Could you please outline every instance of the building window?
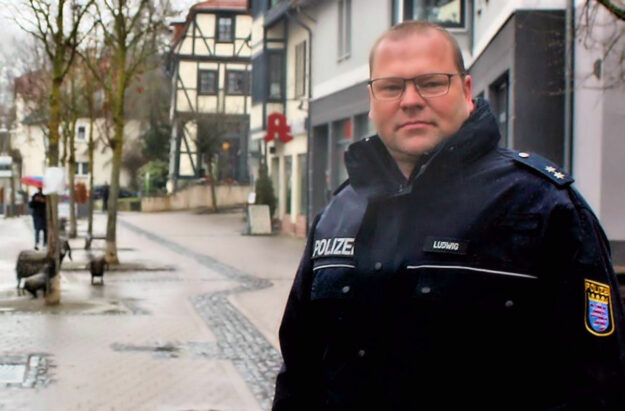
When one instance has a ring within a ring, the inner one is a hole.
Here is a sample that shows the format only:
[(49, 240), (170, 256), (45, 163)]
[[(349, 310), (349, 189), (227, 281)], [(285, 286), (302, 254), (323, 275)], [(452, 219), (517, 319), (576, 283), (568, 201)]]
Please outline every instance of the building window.
[(338, 5), (339, 9), (338, 28), (338, 59), (340, 60), (348, 58), (351, 52), (351, 0), (339, 0)]
[(198, 76), (198, 93), (202, 95), (209, 95), (217, 93), (217, 71), (213, 70), (200, 70)]
[(225, 17), (221, 16), (217, 18), (217, 42), (232, 42), (234, 38), (234, 25), (232, 17)]
[(77, 131), (77, 139), (80, 140), (85, 140), (86, 136), (86, 130), (85, 126), (78, 126)]
[(406, 20), (420, 20), (427, 21), (439, 24), (445, 27), (456, 28), (465, 28), (465, 6), (466, 0), (393, 0), (392, 23), (394, 25)]
[(492, 110), (495, 115), (501, 136), (502, 136), (500, 143), (506, 147), (511, 148), (511, 143), (508, 132), (509, 122), (509, 106), (508, 102), (509, 98), (509, 88), (508, 71), (502, 75), (502, 76), (489, 86), (489, 96)]
[(305, 83), (306, 75), (306, 41), (303, 41), (295, 46), (295, 97), (300, 97), (305, 95), (305, 91), (306, 87)]
[(265, 100), (265, 89), (267, 81), (266, 66), (266, 54), (261, 54), (252, 59), (252, 81), (251, 88), (252, 102), (254, 103), (261, 102)]
[(283, 58), (283, 54), (279, 53), (273, 53), (268, 55), (269, 61), (269, 76), (268, 83), (269, 87), (268, 94), (268, 99), (278, 100), (282, 99), (284, 95), (283, 91), (284, 75)]
[(226, 93), (232, 95), (241, 95), (248, 94), (249, 85), (249, 75), (247, 71), (236, 71), (228, 70), (226, 73)]
[(78, 176), (87, 176), (89, 173), (88, 164), (90, 163), (86, 162), (76, 162), (75, 165), (75, 175)]

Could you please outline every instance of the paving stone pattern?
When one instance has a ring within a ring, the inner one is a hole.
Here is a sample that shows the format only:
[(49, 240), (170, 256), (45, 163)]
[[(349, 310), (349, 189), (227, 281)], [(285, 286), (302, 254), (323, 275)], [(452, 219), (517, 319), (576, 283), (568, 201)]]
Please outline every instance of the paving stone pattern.
[[(228, 300), (229, 295), (258, 290), (272, 286), (271, 281), (255, 277), (231, 266), (222, 263), (211, 257), (190, 250), (166, 238), (154, 234), (126, 221), (120, 220), (120, 224), (137, 233), (141, 234), (179, 254), (192, 258), (206, 267), (219, 273), (229, 279), (237, 282), (240, 286), (230, 289), (191, 297), (192, 304), (217, 338), (216, 350), (212, 347), (190, 347), (209, 356), (232, 361), (246, 382), (263, 409), (269, 409), (273, 398), (275, 379), (282, 361), (280, 354), (265, 338), (248, 319), (237, 310)], [(112, 347), (118, 350), (127, 350), (148, 351), (149, 347), (119, 347)], [(157, 352), (157, 347), (150, 348)]]
[(51, 381), (51, 377), (48, 373), (50, 366), (50, 362), (47, 354), (4, 354), (0, 356), (0, 387), (9, 388), (38, 388), (47, 386)]

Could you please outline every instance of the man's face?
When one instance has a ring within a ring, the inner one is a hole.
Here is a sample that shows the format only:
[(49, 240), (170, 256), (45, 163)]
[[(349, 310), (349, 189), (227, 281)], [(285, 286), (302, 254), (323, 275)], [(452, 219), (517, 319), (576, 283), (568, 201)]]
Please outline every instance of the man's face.
[[(375, 100), (369, 87), (370, 110), (369, 116), (376, 126), (378, 133), (393, 157), (400, 163), (414, 163), (417, 157), (435, 147), (442, 141), (456, 133), (473, 109), (473, 103), (471, 97), (472, 85), (470, 77), (453, 76), (451, 80), (449, 92), (444, 95), (425, 99), (420, 96), (412, 83), (408, 82), (400, 99), (388, 101)], [(393, 77), (410, 78), (427, 73), (458, 73), (453, 57), (452, 47), (443, 35), (433, 30), (429, 30), (396, 40), (386, 39), (379, 43), (374, 60), (371, 78)]]

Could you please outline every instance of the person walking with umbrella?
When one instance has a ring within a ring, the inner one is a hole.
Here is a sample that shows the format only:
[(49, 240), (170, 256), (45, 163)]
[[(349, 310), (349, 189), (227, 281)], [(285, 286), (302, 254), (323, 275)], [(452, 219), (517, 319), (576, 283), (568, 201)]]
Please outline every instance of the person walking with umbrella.
[(35, 234), (35, 250), (38, 250), (39, 236), (40, 231), (43, 231), (43, 246), (47, 246), (47, 232), (46, 209), (46, 197), (43, 193), (40, 185), (37, 192), (31, 197), (29, 204), (32, 212)]

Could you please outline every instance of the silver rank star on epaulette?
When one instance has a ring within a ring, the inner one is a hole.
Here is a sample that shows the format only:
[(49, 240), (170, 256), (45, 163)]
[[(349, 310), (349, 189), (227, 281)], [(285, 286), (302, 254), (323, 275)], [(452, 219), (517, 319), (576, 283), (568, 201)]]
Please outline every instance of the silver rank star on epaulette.
[(553, 163), (540, 155), (527, 153), (528, 152), (518, 152), (513, 157), (517, 163), (522, 164), (538, 172), (542, 175), (547, 177), (558, 185), (563, 186), (570, 184), (575, 180), (572, 177), (559, 168)]

